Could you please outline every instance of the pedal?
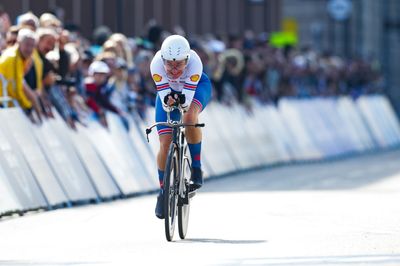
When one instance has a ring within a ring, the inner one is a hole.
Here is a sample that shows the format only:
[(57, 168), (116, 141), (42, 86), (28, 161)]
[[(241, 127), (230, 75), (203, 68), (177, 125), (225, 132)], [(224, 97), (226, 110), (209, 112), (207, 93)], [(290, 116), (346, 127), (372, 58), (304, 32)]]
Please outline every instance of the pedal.
[(198, 187), (194, 187), (193, 184), (189, 184), (188, 189), (190, 194), (191, 193), (195, 193), (199, 188)]
[(196, 194), (196, 190), (192, 191), (190, 191), (189, 194), (189, 199), (193, 198)]
[(183, 199), (184, 203), (184, 204), (188, 205), (189, 203), (189, 193), (188, 186), (186, 186), (185, 198)]
[(188, 187), (186, 187), (185, 197), (180, 197), (179, 195), (178, 202), (178, 206), (188, 205), (189, 203), (190, 194), (188, 190)]

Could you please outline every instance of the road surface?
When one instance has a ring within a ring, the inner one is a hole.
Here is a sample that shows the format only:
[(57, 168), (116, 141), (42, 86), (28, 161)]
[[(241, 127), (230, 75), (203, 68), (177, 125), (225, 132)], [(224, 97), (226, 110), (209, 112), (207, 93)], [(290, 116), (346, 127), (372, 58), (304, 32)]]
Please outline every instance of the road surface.
[(176, 231), (175, 242), (165, 241), (163, 222), (154, 217), (155, 195), (146, 196), (100, 204), (33, 214), (0, 221), (0, 265), (72, 265), (76, 266), (109, 265), (281, 265), (299, 266), (320, 265), (400, 265), (400, 149), (329, 162), (284, 166), (252, 171), (209, 181), (193, 199), (187, 240), (181, 241)]

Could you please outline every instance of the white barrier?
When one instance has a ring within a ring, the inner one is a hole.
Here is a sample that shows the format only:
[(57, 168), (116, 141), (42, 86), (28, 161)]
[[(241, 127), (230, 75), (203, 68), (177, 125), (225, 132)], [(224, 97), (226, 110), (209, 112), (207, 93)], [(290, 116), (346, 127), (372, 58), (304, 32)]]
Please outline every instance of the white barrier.
[(370, 102), (367, 97), (361, 96), (356, 102), (357, 106), (359, 109), (366, 124), (372, 135), (375, 142), (378, 146), (379, 147), (384, 148), (388, 146), (388, 142), (384, 132), (381, 126), (381, 122), (377, 120), (374, 114), (375, 111), (373, 106), (370, 103)]
[(7, 177), (7, 175), (3, 170), (1, 166), (0, 168), (0, 215), (9, 212), (15, 211), (19, 211), (25, 209), (21, 202), (19, 200), (15, 190), (14, 190)]
[(92, 200), (97, 200), (98, 196), (86, 171), (78, 157), (70, 140), (68, 137), (67, 132), (68, 128), (58, 115), (55, 119), (50, 119), (42, 124), (40, 128), (35, 128), (34, 132), (36, 137), (42, 148), (47, 159), (55, 173), (68, 198), (74, 202), (84, 202)]
[(302, 159), (306, 160), (315, 159), (322, 159), (323, 157), (322, 153), (318, 149), (313, 142), (310, 134), (307, 130), (305, 126), (302, 122), (300, 114), (296, 111), (295, 100), (291, 99), (283, 99), (279, 101), (278, 109), (281, 115), (286, 126), (292, 133), (294, 143), (292, 143), (294, 150), (298, 150), (297, 159)]
[(344, 112), (343, 116), (345, 116), (353, 126), (354, 127), (356, 132), (357, 132), (358, 139), (362, 142), (362, 150), (368, 150), (376, 148), (374, 140), (366, 124), (363, 119), (360, 111), (357, 107), (355, 103), (349, 98), (345, 98), (341, 100), (341, 104), (344, 109), (343, 113)]
[[(156, 156), (151, 149), (147, 142), (145, 135), (145, 130), (142, 128), (146, 128), (145, 127), (140, 117), (136, 116), (130, 121), (130, 125), (129, 136), (131, 141), (134, 146), (134, 149), (139, 152), (139, 155), (149, 175), (151, 184), (154, 189), (159, 187), (157, 167), (156, 160)], [(152, 133), (155, 134), (157, 133)]]
[(225, 108), (218, 104), (218, 114), (215, 114), (221, 129), (224, 133), (225, 139), (228, 144), (231, 151), (235, 158), (236, 162), (240, 169), (246, 169), (262, 165), (262, 156), (254, 140), (249, 134), (249, 125), (246, 125), (247, 120), (247, 115), (241, 107), (237, 105)]
[(32, 173), (36, 178), (49, 204), (54, 206), (69, 202), (68, 198), (56, 177), (42, 150), (33, 133), (33, 126), (23, 112), (20, 109), (14, 108), (2, 110), (0, 113), (0, 120), (3, 121), (4, 129), (5, 134), (17, 144), (14, 147), (15, 150), (20, 150), (29, 166)]
[[(308, 134), (311, 138), (311, 141), (323, 155), (327, 157), (338, 154), (337, 147), (335, 144), (335, 136), (332, 131), (331, 128), (330, 118), (327, 113), (322, 110), (324, 106), (319, 107), (321, 110), (316, 111), (318, 103), (317, 100), (313, 100), (313, 105), (310, 100), (304, 100), (302, 101), (293, 101), (293, 105), (299, 115), (299, 118), (304, 126)], [(318, 134), (313, 134), (314, 132), (318, 132)]]
[(77, 131), (66, 130), (69, 132), (69, 136), (74, 145), (75, 148), (89, 175), (93, 179), (93, 184), (101, 198), (106, 199), (117, 197), (121, 195), (121, 191), (116, 182), (112, 176), (110, 171), (106, 167), (101, 158), (91, 143), (88, 137), (89, 133), (87, 128), (84, 127), (77, 123)]
[[(103, 128), (97, 121), (90, 120), (87, 127), (78, 126), (77, 132), (70, 130), (58, 115), (53, 119), (46, 121), (39, 127), (32, 125), (19, 109), (0, 109), (0, 118), (3, 122), (0, 126), (0, 214), (10, 211), (20, 211), (58, 205), (62, 203), (86, 201), (101, 198), (103, 199), (158, 189), (156, 158), (159, 144), (157, 132), (150, 135), (150, 145), (145, 139), (145, 128), (154, 123), (154, 108), (149, 108), (144, 122), (137, 115), (129, 119), (130, 131), (126, 131), (119, 117), (113, 114), (107, 114), (108, 129)], [(400, 145), (400, 124), (386, 97), (380, 96), (360, 97), (356, 102), (347, 97), (302, 99), (282, 99), (277, 108), (272, 105), (263, 106), (255, 105), (251, 112), (237, 105), (228, 107), (217, 103), (211, 103), (200, 116), (200, 121), (207, 125), (203, 130), (203, 168), (208, 176), (219, 175), (238, 170), (248, 169), (263, 165), (300, 160), (321, 159), (374, 149)]]
[(279, 162), (285, 161), (289, 160), (289, 158), (283, 142), (279, 140), (278, 135), (273, 133), (277, 127), (274, 121), (269, 117), (269, 113), (264, 113), (263, 111), (266, 107), (255, 106), (251, 113), (249, 113), (245, 116), (242, 117), (244, 125), (248, 132), (248, 139), (252, 140), (252, 144), (256, 147), (259, 153), (260, 153), (261, 165), (272, 164)]
[(387, 100), (385, 101), (383, 97), (377, 95), (373, 96), (367, 98), (370, 108), (374, 111), (372, 113), (376, 122), (379, 124), (381, 130), (385, 137), (387, 146), (393, 146), (399, 144), (400, 137), (398, 124), (394, 123), (395, 119), (393, 119), (394, 113), (390, 109)]
[(205, 158), (209, 164), (212, 174), (218, 175), (233, 171), (238, 169), (237, 159), (234, 158), (232, 148), (228, 145), (228, 140), (229, 132), (226, 136), (226, 120), (223, 124), (224, 121), (220, 122), (215, 119), (219, 115), (218, 112), (220, 107), (216, 103), (212, 103), (208, 105), (206, 110), (201, 115), (201, 122), (205, 122), (205, 127), (203, 130), (203, 137), (202, 148), (203, 158)]
[(267, 131), (272, 135), (273, 141), (278, 148), (279, 153), (279, 157), (275, 158), (272, 162), (287, 162), (295, 159), (297, 150), (295, 149), (294, 144), (295, 141), (291, 131), (284, 125), (283, 120), (280, 114), (275, 106), (267, 105), (259, 110), (261, 118), (259, 120), (261, 121), (265, 131)]
[(348, 107), (353, 105), (352, 100), (347, 97), (340, 97), (337, 101), (337, 112), (344, 126), (347, 130), (347, 136), (348, 140), (352, 143), (352, 151), (356, 152), (360, 152), (369, 148), (364, 142), (363, 139), (363, 135), (365, 132), (359, 130), (354, 122), (351, 117), (355, 115), (351, 113), (355, 110)]
[(29, 210), (44, 207), (48, 207), (48, 204), (35, 178), (29, 168), (28, 164), (20, 150), (17, 148), (18, 146), (14, 139), (6, 135), (6, 130), (3, 123), (1, 123), (0, 128), (0, 166), (4, 172), (6, 180), (6, 186), (10, 188), (20, 203), (22, 210)]
[(382, 96), (377, 96), (377, 99), (381, 109), (382, 107), (382, 116), (386, 118), (388, 121), (388, 125), (393, 133), (396, 145), (400, 144), (400, 124), (396, 117), (395, 113), (390, 104), (388, 99)]
[[(354, 152), (355, 148), (349, 137), (349, 130), (343, 120), (340, 116), (338, 112), (338, 104), (336, 98), (326, 99), (318, 98), (315, 102), (313, 112), (316, 113), (325, 124), (326, 128), (332, 137), (329, 143), (329, 148), (328, 152), (325, 157), (336, 156), (345, 153)], [(316, 136), (315, 132), (319, 131), (314, 131), (311, 135)]]
[(127, 164), (125, 160), (126, 158), (121, 154), (110, 135), (110, 133), (105, 129), (96, 121), (90, 121), (88, 126), (88, 130), (84, 131), (87, 137), (91, 142), (112, 176), (113, 176), (116, 183), (119, 188), (124, 195), (140, 192), (140, 183), (135, 179), (135, 175), (134, 170), (130, 168), (129, 164)]
[[(136, 189), (141, 192), (144, 191), (149, 191), (155, 188), (153, 183), (154, 177), (151, 177), (150, 174), (144, 166), (140, 155), (140, 151), (134, 149), (134, 146), (130, 137), (121, 120), (118, 116), (113, 113), (107, 113), (107, 118), (109, 130), (112, 140), (114, 144), (118, 149), (119, 154), (123, 156), (125, 162), (128, 167), (125, 171), (132, 172), (133, 180), (138, 183), (139, 187)], [(139, 140), (143, 142), (143, 139)]]
[(370, 100), (372, 100), (372, 104), (374, 105), (377, 112), (375, 113), (376, 119), (381, 120), (384, 125), (384, 127), (385, 137), (386, 135), (391, 146), (396, 144), (398, 141), (398, 136), (395, 131), (392, 127), (388, 113), (386, 113), (386, 110), (382, 104), (381, 98), (377, 97), (374, 97)]

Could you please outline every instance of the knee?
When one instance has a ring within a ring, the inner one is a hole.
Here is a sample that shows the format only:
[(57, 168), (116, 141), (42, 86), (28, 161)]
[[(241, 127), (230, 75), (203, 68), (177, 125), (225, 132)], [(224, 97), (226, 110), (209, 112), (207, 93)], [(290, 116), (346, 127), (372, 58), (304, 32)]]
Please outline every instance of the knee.
[(162, 137), (164, 138), (160, 138), (160, 151), (163, 153), (167, 153), (171, 142), (171, 138), (170, 138)]
[(184, 123), (197, 123), (198, 115), (198, 113), (193, 110), (189, 110), (185, 115), (183, 121), (184, 119)]

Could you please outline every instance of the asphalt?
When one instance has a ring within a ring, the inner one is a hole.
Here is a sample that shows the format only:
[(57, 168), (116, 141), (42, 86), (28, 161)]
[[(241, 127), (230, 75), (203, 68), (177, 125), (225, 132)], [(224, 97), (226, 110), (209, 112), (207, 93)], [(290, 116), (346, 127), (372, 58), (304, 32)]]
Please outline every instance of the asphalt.
[(0, 221), (0, 265), (185, 265), (288, 265), (292, 266), (325, 265), (400, 265), (400, 149), (378, 153), (327, 162), (291, 165), (263, 169), (230, 175), (208, 181), (192, 200), (189, 228), (186, 240), (180, 240), (177, 231), (173, 243), (165, 240), (163, 222), (154, 216), (155, 194), (106, 203), (33, 214)]

